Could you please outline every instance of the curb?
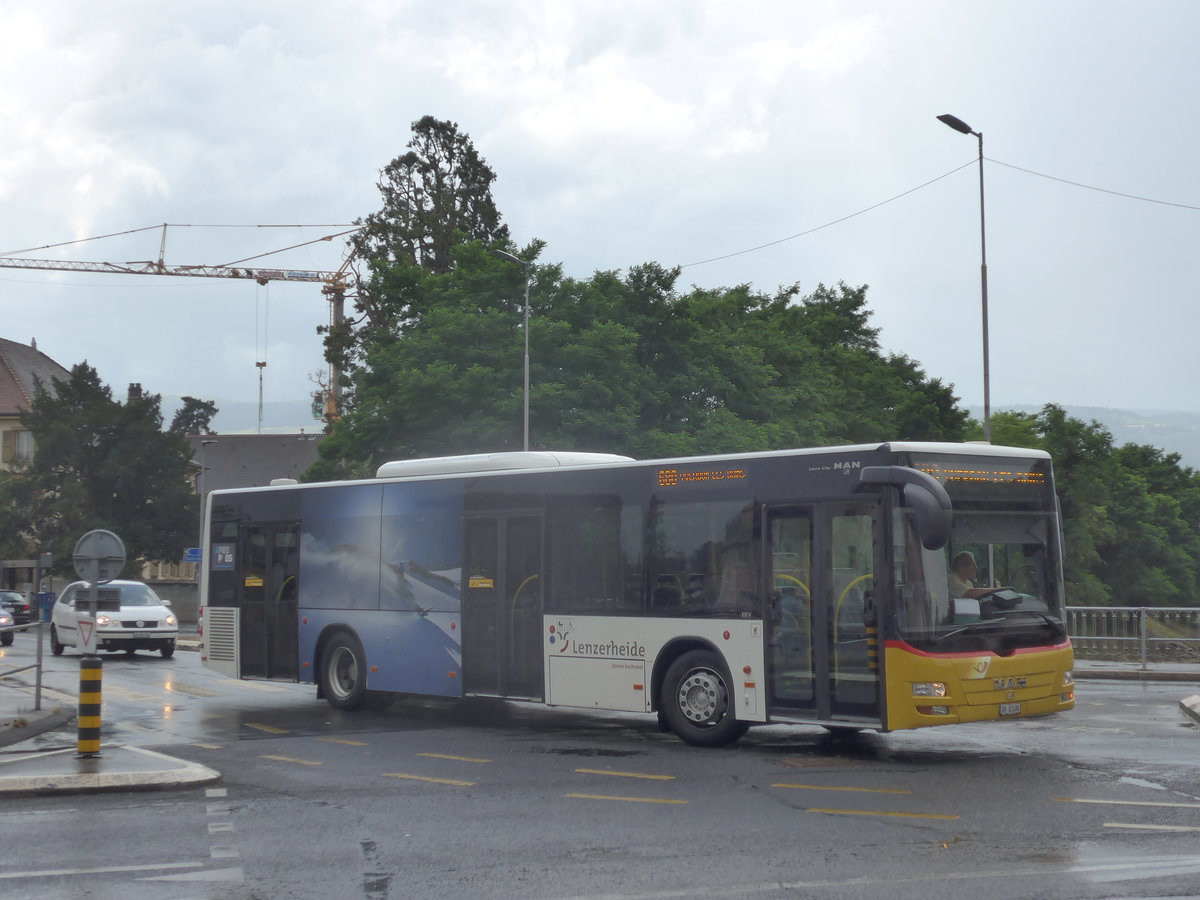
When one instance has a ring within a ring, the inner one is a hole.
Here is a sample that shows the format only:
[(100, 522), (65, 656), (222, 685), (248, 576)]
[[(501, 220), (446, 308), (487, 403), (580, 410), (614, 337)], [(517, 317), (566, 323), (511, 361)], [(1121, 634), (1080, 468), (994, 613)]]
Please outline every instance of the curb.
[[(152, 763), (162, 762), (164, 768), (157, 770), (114, 772), (109, 773), (99, 772), (67, 774), (15, 775), (0, 778), (0, 796), (25, 795), (57, 793), (91, 793), (109, 791), (139, 791), (166, 790), (212, 783), (222, 778), (220, 773), (201, 764), (186, 762), (179, 767), (180, 760), (146, 749), (129, 746), (119, 746), (112, 749), (145, 757)], [(76, 752), (62, 749), (30, 755), (23, 760), (43, 760)]]
[(1195, 694), (1180, 701), (1179, 705), (1182, 713), (1191, 719), (1196, 723), (1200, 725), (1200, 694)]
[(0, 721), (0, 747), (7, 747), (61, 727), (73, 721), (76, 715), (76, 710), (72, 708), (55, 708), (49, 712), (37, 712), (19, 716), (9, 721)]

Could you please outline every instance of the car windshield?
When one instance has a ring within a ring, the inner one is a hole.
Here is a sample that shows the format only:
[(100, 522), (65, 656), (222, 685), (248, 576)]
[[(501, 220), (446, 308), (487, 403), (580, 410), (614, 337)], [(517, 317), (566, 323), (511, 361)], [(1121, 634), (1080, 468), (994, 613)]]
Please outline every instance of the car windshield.
[(121, 607), (144, 607), (161, 605), (161, 601), (149, 587), (143, 584), (120, 585)]

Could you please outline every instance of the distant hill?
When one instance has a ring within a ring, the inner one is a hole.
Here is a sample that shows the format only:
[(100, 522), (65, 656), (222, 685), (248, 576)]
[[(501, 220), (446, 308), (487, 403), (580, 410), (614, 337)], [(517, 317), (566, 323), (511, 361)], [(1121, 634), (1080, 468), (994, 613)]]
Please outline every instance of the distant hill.
[[(1180, 455), (1182, 464), (1200, 470), (1200, 413), (1145, 410), (1123, 410), (1107, 408), (1063, 405), (1063, 409), (1072, 417), (1087, 422), (1096, 421), (1111, 433), (1116, 447), (1128, 443), (1153, 446)], [(1004, 411), (1038, 413), (1042, 407), (1028, 406), (1005, 406)], [(982, 408), (974, 407), (969, 410), (973, 418), (982, 418)]]

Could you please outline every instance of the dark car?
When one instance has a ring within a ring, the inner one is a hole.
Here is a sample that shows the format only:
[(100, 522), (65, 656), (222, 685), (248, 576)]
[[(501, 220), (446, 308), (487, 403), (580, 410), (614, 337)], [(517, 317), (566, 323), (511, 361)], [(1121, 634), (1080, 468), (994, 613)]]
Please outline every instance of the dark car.
[(5, 590), (0, 590), (0, 608), (2, 608), (12, 616), (16, 625), (28, 625), (34, 620), (34, 614), (31, 606), (20, 592)]

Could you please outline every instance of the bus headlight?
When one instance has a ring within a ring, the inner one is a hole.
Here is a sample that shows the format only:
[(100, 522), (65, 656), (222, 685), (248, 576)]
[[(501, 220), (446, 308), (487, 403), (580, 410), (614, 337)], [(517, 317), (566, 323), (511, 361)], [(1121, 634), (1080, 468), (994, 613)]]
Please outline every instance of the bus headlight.
[(1066, 670), (1063, 677), (1062, 684), (1065, 685), (1074, 683), (1075, 679), (1074, 678), (1073, 670)]
[(913, 697), (935, 697), (940, 698), (946, 696), (946, 688), (945, 683), (935, 682), (929, 683), (913, 683)]

